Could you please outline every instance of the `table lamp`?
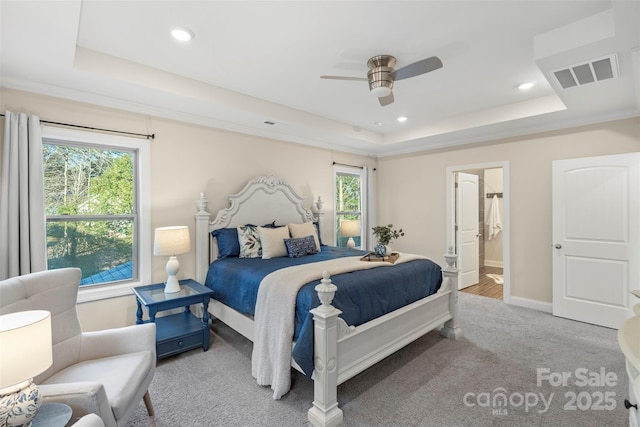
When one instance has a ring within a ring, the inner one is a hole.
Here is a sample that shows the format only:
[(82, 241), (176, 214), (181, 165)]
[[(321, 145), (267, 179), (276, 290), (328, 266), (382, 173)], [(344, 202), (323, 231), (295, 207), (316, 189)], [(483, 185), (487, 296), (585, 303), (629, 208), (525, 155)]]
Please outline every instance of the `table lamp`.
[(167, 227), (156, 228), (154, 238), (154, 255), (159, 256), (170, 256), (169, 260), (166, 265), (166, 271), (168, 275), (164, 290), (165, 293), (175, 293), (181, 290), (179, 283), (176, 276), (180, 267), (176, 255), (187, 253), (190, 251), (190, 238), (188, 226), (171, 226)]
[(361, 231), (360, 220), (344, 220), (346, 221), (341, 221), (340, 226), (340, 233), (342, 237), (349, 237), (347, 244), (347, 248), (355, 248), (355, 242), (353, 238), (355, 236), (359, 236)]
[(52, 365), (52, 343), (51, 312), (42, 310), (32, 310), (12, 313), (0, 316), (0, 426), (30, 426), (33, 419), (37, 413), (41, 403), (41, 392), (33, 382), (33, 378), (44, 371)]

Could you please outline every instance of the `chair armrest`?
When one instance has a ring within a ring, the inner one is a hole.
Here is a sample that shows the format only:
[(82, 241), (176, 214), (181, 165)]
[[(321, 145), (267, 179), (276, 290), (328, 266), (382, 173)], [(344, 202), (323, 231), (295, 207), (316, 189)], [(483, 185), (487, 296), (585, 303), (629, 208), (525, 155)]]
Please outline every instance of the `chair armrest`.
[(147, 323), (139, 325), (135, 325), (112, 329), (90, 332), (83, 332), (81, 335), (81, 347), (79, 357), (81, 361), (113, 356), (141, 351), (152, 351), (155, 358), (156, 350), (156, 341), (155, 323)]
[(48, 384), (42, 384), (38, 385), (43, 397), (43, 403), (62, 403), (71, 407), (73, 412), (72, 419), (77, 419), (87, 414), (94, 413), (100, 416), (107, 427), (115, 427), (116, 423), (103, 385), (95, 382), (74, 382), (72, 383)]

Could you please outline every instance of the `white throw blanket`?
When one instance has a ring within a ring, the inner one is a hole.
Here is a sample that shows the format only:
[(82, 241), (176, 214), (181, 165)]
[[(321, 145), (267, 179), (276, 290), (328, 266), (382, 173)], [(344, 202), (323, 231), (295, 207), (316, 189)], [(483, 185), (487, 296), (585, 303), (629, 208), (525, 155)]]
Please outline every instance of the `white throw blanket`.
[(361, 261), (359, 256), (342, 258), (290, 267), (273, 272), (264, 278), (259, 286), (254, 318), (254, 341), (252, 357), (252, 374), (259, 385), (270, 385), (274, 391), (273, 398), (279, 399), (290, 389), (292, 346), (295, 324), (295, 304), (298, 291), (305, 284), (322, 278), (322, 272), (327, 271), (332, 275), (353, 271), (379, 267), (390, 267), (397, 264), (417, 259), (428, 259), (424, 256), (411, 254), (401, 254), (394, 264), (383, 262), (369, 262)]

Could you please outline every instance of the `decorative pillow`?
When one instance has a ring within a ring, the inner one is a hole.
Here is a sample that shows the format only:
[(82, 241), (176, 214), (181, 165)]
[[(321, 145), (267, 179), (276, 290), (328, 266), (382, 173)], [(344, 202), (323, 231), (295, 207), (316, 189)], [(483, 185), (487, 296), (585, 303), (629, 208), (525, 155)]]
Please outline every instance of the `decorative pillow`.
[(289, 239), (289, 230), (287, 225), (282, 227), (272, 228), (262, 227), (258, 227), (258, 230), (262, 248), (262, 258), (267, 259), (287, 256), (287, 250), (283, 239)]
[(301, 238), (295, 238), (285, 239), (284, 242), (289, 257), (294, 258), (318, 253), (315, 240), (313, 235), (309, 235)]
[(314, 239), (316, 246), (317, 252), (321, 251), (320, 243), (318, 237), (315, 226), (313, 222), (307, 222), (300, 224), (289, 224), (289, 230), (292, 238), (298, 238), (305, 237), (310, 235), (314, 237)]
[(223, 229), (218, 229), (211, 232), (212, 236), (216, 238), (218, 249), (218, 259), (223, 259), (229, 257), (238, 257), (240, 253), (240, 248), (238, 240), (238, 233), (236, 228), (225, 228)]
[(258, 230), (258, 226), (252, 225), (247, 225), (243, 226), (238, 226), (237, 231), (239, 246), (239, 258), (258, 258), (262, 257), (262, 251), (261, 242)]

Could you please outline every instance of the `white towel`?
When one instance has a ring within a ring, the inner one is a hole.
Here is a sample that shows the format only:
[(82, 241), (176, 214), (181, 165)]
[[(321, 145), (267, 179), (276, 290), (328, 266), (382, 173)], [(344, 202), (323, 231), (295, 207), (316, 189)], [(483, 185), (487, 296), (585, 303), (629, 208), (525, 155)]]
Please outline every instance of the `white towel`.
[(488, 227), (488, 239), (491, 240), (496, 237), (500, 233), (502, 229), (502, 225), (500, 211), (499, 201), (497, 195), (494, 195), (492, 199), (486, 223)]

